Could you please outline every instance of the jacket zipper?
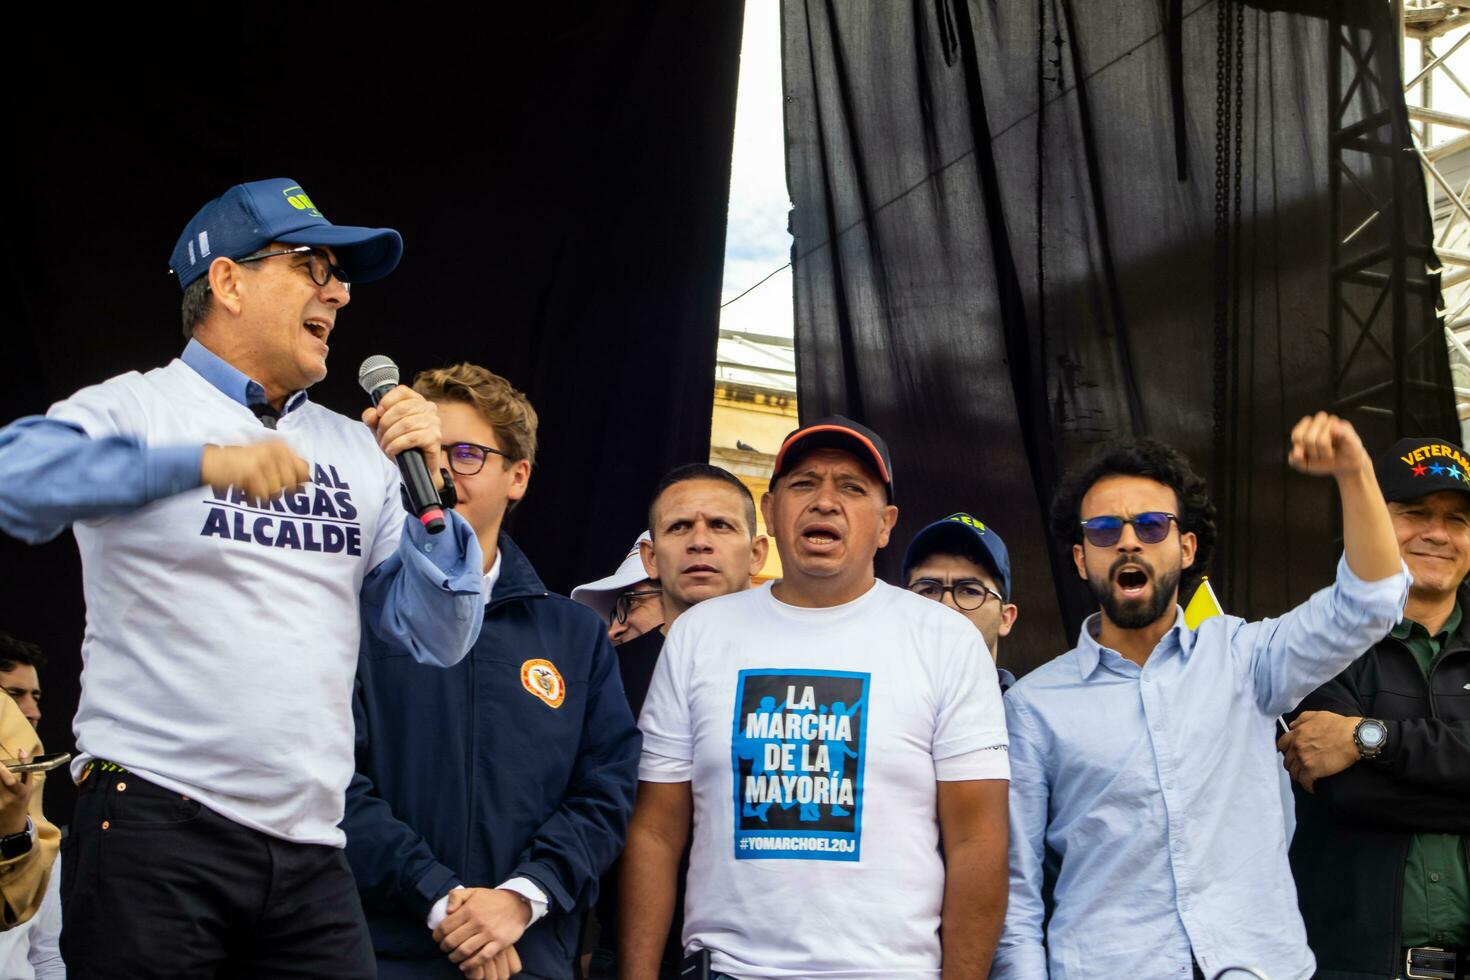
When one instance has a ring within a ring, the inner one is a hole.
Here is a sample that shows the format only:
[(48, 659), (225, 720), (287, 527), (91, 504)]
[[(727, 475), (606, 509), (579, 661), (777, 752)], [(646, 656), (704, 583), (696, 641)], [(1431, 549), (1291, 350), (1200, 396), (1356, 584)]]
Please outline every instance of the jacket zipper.
[[(478, 752), (477, 693), (475, 652), (472, 648), (468, 657), (469, 662), (468, 679), (468, 708), (467, 717), (469, 750), (466, 754), (468, 795), (466, 801), (470, 812), (466, 814), (464, 844), (462, 852), (466, 869), (473, 865), (473, 856), (470, 849), (475, 823), (473, 816), (474, 802), (476, 798), (475, 781)], [(488, 605), (485, 612), (489, 612)]]

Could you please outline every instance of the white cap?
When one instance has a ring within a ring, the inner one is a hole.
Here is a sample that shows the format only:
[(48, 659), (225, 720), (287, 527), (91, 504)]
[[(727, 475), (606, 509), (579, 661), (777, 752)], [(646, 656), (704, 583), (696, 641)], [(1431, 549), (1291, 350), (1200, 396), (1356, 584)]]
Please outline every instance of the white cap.
[(570, 598), (596, 611), (604, 622), (610, 623), (617, 597), (624, 591), (649, 577), (641, 561), (639, 544), (644, 541), (651, 541), (651, 534), (645, 530), (638, 538), (615, 572), (601, 579), (573, 588)]

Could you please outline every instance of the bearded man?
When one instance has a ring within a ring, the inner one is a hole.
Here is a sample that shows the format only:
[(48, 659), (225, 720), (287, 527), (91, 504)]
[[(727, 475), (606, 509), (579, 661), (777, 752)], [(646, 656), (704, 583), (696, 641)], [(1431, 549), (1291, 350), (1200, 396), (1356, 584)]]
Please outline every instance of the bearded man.
[(1374, 468), (1351, 425), (1321, 412), (1298, 423), (1291, 435), (1290, 463), (1297, 471), (1335, 478), (1341, 499), (1345, 553), (1334, 584), (1278, 619), (1252, 623), (1219, 615), (1190, 630), (1178, 605), (1181, 578), (1203, 570), (1214, 542), (1213, 510), (1202, 482), (1179, 452), (1151, 440), (1111, 444), (1061, 488), (1052, 512), (1055, 540), (1070, 542), (1076, 568), (1102, 607), (1084, 622), (1076, 648), (1020, 679), (1004, 698), (1010, 735), (1010, 892), (992, 978), (1211, 977), (1232, 966), (1252, 966), (1279, 980), (1305, 980), (1315, 970), (1288, 867), (1274, 737), (1275, 719), (1390, 631), (1400, 618), (1409, 583)]

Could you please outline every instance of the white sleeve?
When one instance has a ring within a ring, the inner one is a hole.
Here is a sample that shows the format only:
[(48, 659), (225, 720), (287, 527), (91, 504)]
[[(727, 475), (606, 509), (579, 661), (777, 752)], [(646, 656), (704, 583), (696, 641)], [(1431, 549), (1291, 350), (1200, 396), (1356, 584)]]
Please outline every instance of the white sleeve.
[(1004, 709), (995, 666), (979, 632), (969, 627), (962, 639), (939, 653), (944, 659), (935, 675), (943, 679), (938, 699), (938, 708), (932, 744), (936, 778), (941, 781), (1009, 779), (1008, 741)]
[(45, 896), (30, 935), (29, 959), (37, 980), (65, 980), (66, 974), (65, 964), (59, 951), (59, 937), (62, 926), (62, 911), (59, 887), (61, 872), (61, 859), (59, 854), (52, 866)]
[(689, 690), (689, 658), (681, 656), (681, 646), (687, 635), (676, 621), (663, 647), (655, 669), (639, 720), (643, 740), (638, 779), (649, 782), (674, 783), (691, 781), (693, 770), (693, 739), (688, 702)]

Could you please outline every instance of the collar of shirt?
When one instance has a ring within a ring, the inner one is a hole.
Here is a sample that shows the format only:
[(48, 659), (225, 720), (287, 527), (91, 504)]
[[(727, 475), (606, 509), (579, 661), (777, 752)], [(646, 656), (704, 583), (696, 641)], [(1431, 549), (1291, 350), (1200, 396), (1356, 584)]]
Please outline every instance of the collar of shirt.
[(491, 598), (495, 586), (500, 577), (504, 552), (504, 548), (497, 548), (496, 557), (490, 569), (484, 573), (482, 581), (482, 594), (484, 601), (488, 604)]
[(1435, 648), (1441, 648), (1446, 640), (1458, 629), (1462, 619), (1462, 609), (1458, 600), (1440, 630), (1434, 637), (1430, 638), (1426, 629), (1421, 623), (1407, 619), (1401, 620), (1390, 633), (1392, 637), (1406, 643), (1413, 637), (1422, 637), (1434, 640)]
[(1390, 635), (1401, 643), (1408, 650), (1427, 677), (1431, 674), (1436, 661), (1460, 625), (1462, 616), (1462, 608), (1458, 600), (1439, 632), (1432, 636), (1421, 623), (1407, 619), (1401, 620), (1393, 629)]
[[(200, 343), (195, 339), (191, 339), (179, 358), (218, 390), (245, 407), (266, 404), (264, 387), (250, 378)], [(284, 416), (305, 403), (308, 394), (304, 389), (293, 393), (287, 398), (279, 415)]]
[[(1090, 615), (1083, 623), (1077, 646), (1077, 661), (1083, 680), (1089, 679), (1102, 662), (1129, 662), (1117, 652), (1102, 646), (1096, 639), (1101, 627), (1101, 612)], [(1174, 624), (1160, 640), (1154, 649), (1167, 648), (1171, 643), (1178, 646), (1183, 657), (1187, 659), (1194, 645), (1194, 633), (1185, 625), (1183, 609), (1176, 603), (1176, 615)]]

